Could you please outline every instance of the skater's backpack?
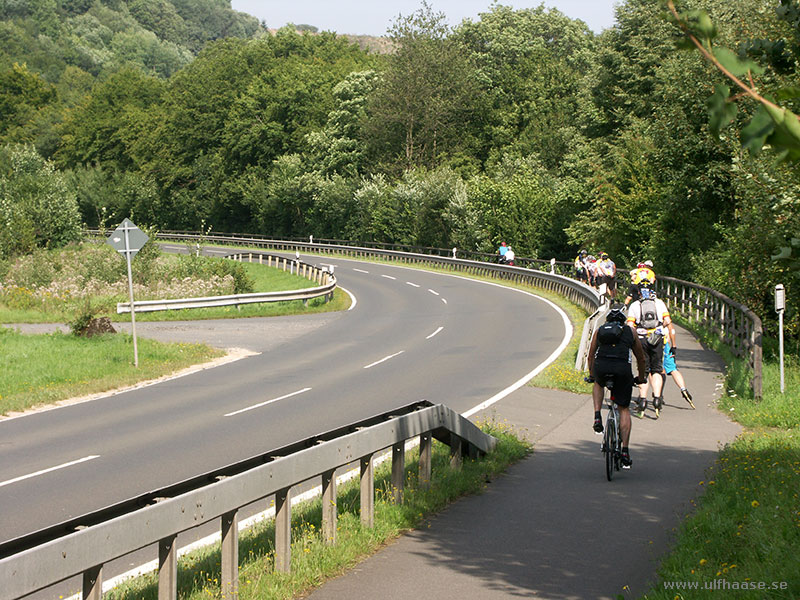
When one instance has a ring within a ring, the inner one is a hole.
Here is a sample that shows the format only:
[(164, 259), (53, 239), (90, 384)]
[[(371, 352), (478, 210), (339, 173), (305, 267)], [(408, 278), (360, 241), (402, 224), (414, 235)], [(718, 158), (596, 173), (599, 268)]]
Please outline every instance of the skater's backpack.
[(659, 316), (656, 301), (650, 294), (648, 298), (643, 298), (640, 302), (641, 315), (639, 323), (639, 326), (647, 330), (655, 329), (661, 325), (661, 320)]

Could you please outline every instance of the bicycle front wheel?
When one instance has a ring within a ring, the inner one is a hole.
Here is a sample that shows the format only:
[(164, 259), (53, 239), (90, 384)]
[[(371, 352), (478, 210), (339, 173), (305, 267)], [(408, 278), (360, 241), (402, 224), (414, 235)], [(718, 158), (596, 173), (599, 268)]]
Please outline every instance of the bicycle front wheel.
[(615, 468), (615, 450), (617, 445), (616, 432), (616, 428), (614, 422), (610, 419), (608, 419), (606, 424), (603, 448), (605, 456), (605, 464), (606, 476), (608, 481), (612, 480)]

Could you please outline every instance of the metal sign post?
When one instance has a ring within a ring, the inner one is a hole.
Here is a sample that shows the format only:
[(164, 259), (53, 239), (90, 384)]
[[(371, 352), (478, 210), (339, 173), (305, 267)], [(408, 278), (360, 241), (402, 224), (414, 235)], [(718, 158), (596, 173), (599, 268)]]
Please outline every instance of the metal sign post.
[(785, 289), (782, 283), (775, 286), (775, 309), (779, 317), (779, 346), (780, 368), (780, 388), (782, 395), (785, 389), (784, 378), (784, 333), (783, 318), (785, 310)]
[(150, 238), (127, 218), (126, 218), (111, 235), (106, 241), (126, 258), (127, 268), (131, 314), (131, 319), (134, 353), (134, 366), (138, 368), (138, 352), (135, 317), (133, 288), (131, 263), (132, 259)]

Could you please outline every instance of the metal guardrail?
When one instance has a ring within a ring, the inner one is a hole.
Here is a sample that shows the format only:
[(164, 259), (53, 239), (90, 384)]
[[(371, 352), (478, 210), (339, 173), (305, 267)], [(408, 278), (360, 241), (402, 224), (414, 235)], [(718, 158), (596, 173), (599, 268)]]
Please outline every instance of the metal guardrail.
[[(324, 238), (315, 239), (310, 235), (309, 245), (313, 243), (331, 246), (357, 247), (392, 251), (416, 254), (423, 254), (472, 260), (483, 262), (497, 262), (498, 254), (473, 251), (455, 248), (449, 249), (382, 242), (343, 240)], [(553, 270), (560, 275), (570, 275), (573, 270), (573, 261), (564, 261), (522, 257), (518, 257), (515, 261), (519, 266), (546, 271)], [(251, 242), (267, 242), (303, 243), (307, 239), (298, 237), (278, 238), (255, 234), (229, 233), (206, 234), (203, 239), (210, 239), (216, 236), (220, 236), (233, 240), (240, 240), (243, 245), (252, 245)], [(164, 230), (161, 235), (174, 235), (178, 237), (185, 236), (193, 240), (200, 234), (196, 232), (176, 230)], [(237, 244), (239, 242), (233, 241), (229, 243)]]
[[(245, 304), (300, 300), (306, 303), (311, 299), (323, 296), (331, 300), (337, 284), (335, 276), (326, 269), (298, 261), (294, 261), (283, 257), (254, 253), (240, 254), (225, 257), (243, 262), (247, 255), (248, 261), (273, 266), (287, 270), (295, 271), (298, 275), (319, 283), (317, 287), (289, 291), (250, 293), (245, 294), (160, 300), (134, 301), (134, 308), (137, 313), (170, 310), (227, 306), (240, 306)], [(132, 310), (129, 302), (117, 303), (117, 314), (128, 313)]]
[(222, 532), (221, 563), (221, 597), (236, 597), (238, 589), (238, 510), (254, 502), (275, 495), (275, 570), (288, 573), (291, 554), (291, 493), (293, 486), (320, 477), (323, 490), (323, 540), (332, 545), (336, 538), (336, 469), (353, 462), (360, 463), (361, 521), (365, 526), (372, 527), (374, 515), (374, 479), (373, 458), (380, 451), (392, 448), (392, 485), (394, 502), (402, 502), (405, 477), (405, 442), (418, 436), (420, 445), (419, 471), (421, 484), (430, 481), (433, 438), (450, 445), (451, 464), (458, 466), (462, 456), (474, 456), (490, 452), (495, 446), (496, 440), (450, 408), (440, 404), (424, 408), (300, 450), (288, 456), (276, 456), (269, 462), (174, 497), (157, 498), (150, 506), (93, 525), (0, 559), (0, 600), (15, 600), (77, 575), (83, 575), (83, 598), (100, 600), (102, 595), (103, 565), (116, 558), (157, 543), (159, 547), (159, 598), (177, 598), (177, 534), (219, 518)]
[[(355, 246), (325, 244), (313, 242), (279, 240), (239, 235), (231, 236), (226, 234), (202, 235), (198, 233), (169, 233), (159, 232), (156, 237), (160, 240), (166, 240), (186, 242), (216, 243), (255, 247), (279, 251), (339, 255), (360, 258), (382, 258), (398, 262), (440, 268), (509, 281), (521, 282), (562, 295), (592, 313), (601, 305), (601, 296), (595, 289), (572, 278), (554, 273), (521, 267), (514, 267), (473, 260), (462, 259), (429, 254), (424, 254)], [(549, 268), (551, 263), (547, 261), (540, 261)]]
[(693, 325), (699, 325), (718, 335), (722, 342), (738, 357), (747, 357), (753, 376), (751, 382), (754, 398), (762, 399), (762, 360), (763, 350), (762, 346), (763, 328), (761, 319), (749, 308), (710, 288), (674, 278), (659, 276), (656, 282), (658, 296), (668, 302), (671, 313), (676, 313)]

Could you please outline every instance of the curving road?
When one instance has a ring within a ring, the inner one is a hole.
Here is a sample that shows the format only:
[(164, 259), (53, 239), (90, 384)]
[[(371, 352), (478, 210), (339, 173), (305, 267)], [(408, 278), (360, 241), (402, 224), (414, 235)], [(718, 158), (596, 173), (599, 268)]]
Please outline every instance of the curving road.
[[(267, 350), (229, 365), (83, 403), (0, 422), (0, 542), (86, 512), (105, 506), (294, 441), (420, 399), (445, 403), (463, 413), (530, 377), (532, 371), (559, 351), (569, 334), (566, 319), (551, 303), (523, 292), (454, 276), (336, 258), (312, 260), (335, 265), (338, 282), (358, 300), (352, 310), (327, 317), (325, 325), (275, 345), (264, 339)], [(260, 319), (249, 321), (249, 337), (258, 344)]]

